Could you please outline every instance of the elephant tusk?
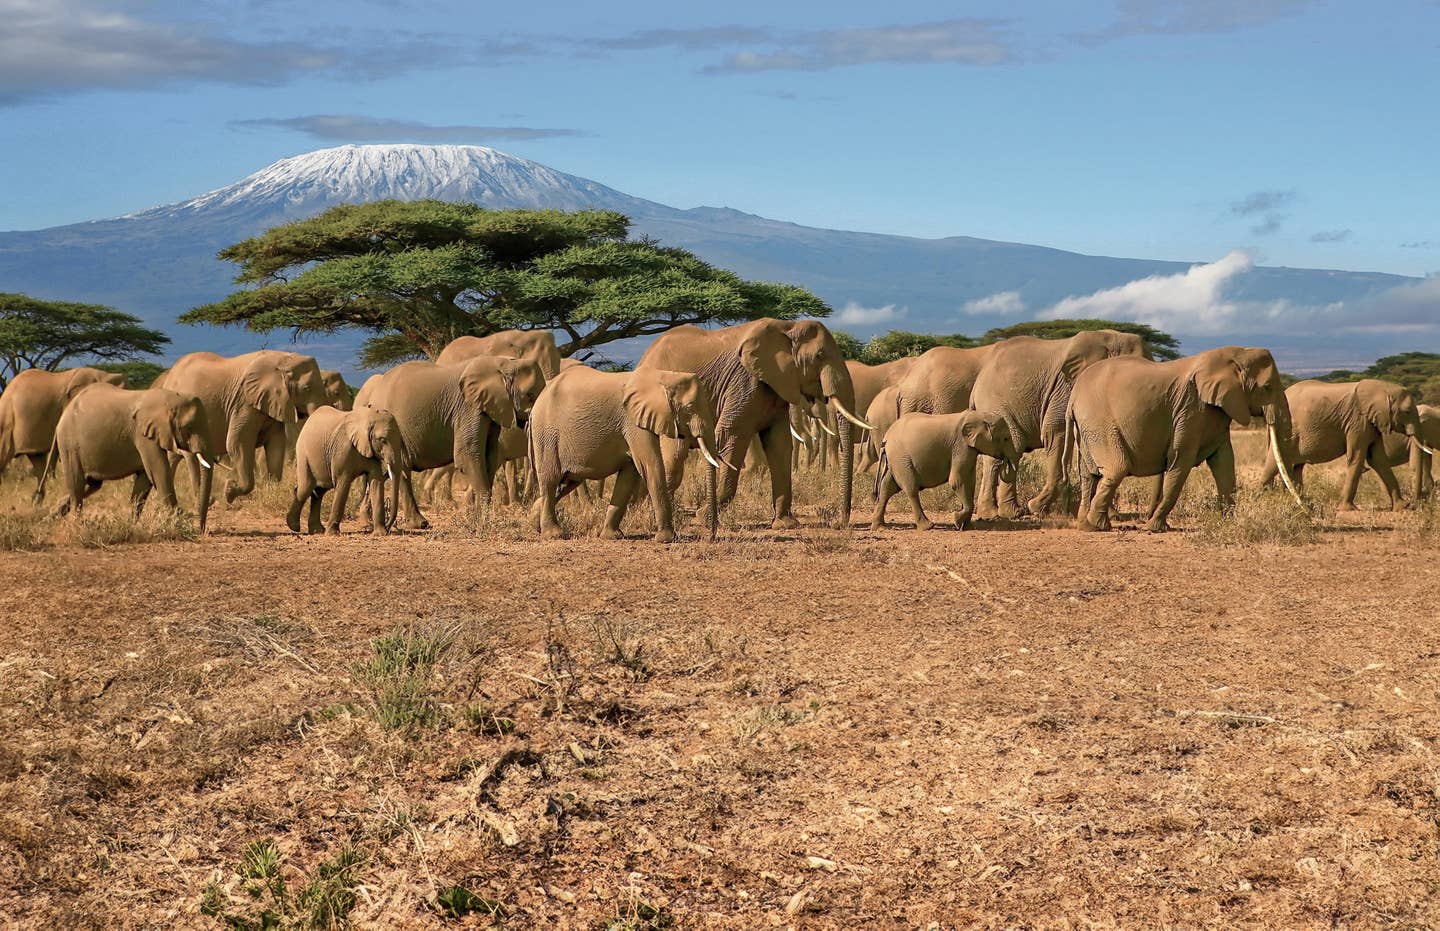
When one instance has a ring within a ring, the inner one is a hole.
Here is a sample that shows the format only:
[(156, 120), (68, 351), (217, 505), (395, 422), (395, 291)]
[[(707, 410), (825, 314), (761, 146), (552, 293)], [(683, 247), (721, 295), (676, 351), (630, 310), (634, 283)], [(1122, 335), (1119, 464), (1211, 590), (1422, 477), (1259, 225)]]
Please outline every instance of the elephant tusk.
[(792, 423), (789, 429), (793, 438), (805, 445), (808, 445), (808, 440), (797, 432)]
[(836, 398), (832, 395), (830, 402), (838, 412), (853, 424), (863, 429), (872, 431), (876, 428), (862, 420), (853, 414)]
[(705, 444), (701, 442), (699, 447), (702, 455), (712, 468), (720, 468), (720, 464), (711, 454)]
[(1271, 451), (1277, 466), (1277, 471), (1285, 486), (1297, 503), (1304, 508), (1304, 503), (1289, 474), (1289, 467), (1282, 455), (1276, 428), (1272, 423), (1268, 430), (1270, 439)]
[(1416, 445), (1424, 452), (1432, 456), (1438, 455), (1428, 446), (1418, 440), (1415, 440)]
[(205, 469), (210, 470), (212, 467), (211, 463), (207, 461), (203, 455), (196, 453), (196, 457), (199, 462)]
[(718, 452), (712, 455), (709, 451), (706, 442), (697, 436), (697, 442), (701, 450), (707, 461), (718, 468), (722, 465), (729, 468), (738, 473), (740, 469), (719, 456)]
[(394, 482), (394, 475), (391, 467), (388, 463), (385, 468), (387, 479)]
[(833, 437), (838, 437), (838, 434), (827, 425), (823, 419), (811, 415), (814, 420), (825, 433)]

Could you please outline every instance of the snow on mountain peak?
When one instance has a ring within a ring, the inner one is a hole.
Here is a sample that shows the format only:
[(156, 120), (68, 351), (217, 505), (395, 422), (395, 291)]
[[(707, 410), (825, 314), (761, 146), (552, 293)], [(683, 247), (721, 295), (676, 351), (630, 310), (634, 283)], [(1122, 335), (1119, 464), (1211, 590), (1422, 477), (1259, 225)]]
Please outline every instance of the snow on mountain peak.
[(455, 201), (469, 201), (496, 208), (585, 208), (624, 209), (643, 202), (593, 181), (559, 172), (538, 163), (483, 146), (402, 144), (351, 145), (322, 149), (278, 161), (237, 182), (177, 204), (153, 208), (130, 216), (155, 217), (234, 210), (273, 210), (278, 207), (290, 214), (307, 214), (325, 206), (390, 198), (407, 201), (428, 198)]

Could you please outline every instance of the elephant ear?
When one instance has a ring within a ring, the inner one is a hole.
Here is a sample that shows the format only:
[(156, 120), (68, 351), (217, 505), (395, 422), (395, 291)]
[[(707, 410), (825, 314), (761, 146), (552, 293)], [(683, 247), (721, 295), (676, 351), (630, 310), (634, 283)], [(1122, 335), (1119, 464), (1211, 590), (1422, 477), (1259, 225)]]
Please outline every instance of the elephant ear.
[(498, 366), (482, 362), (478, 365), (473, 362), (467, 366), (461, 377), (463, 398), (473, 407), (503, 427), (513, 427), (517, 425), (515, 407), (504, 376)]
[(243, 375), (240, 390), (245, 402), (275, 420), (283, 422), (294, 422), (298, 418), (292, 400), (291, 381), (284, 371), (271, 364), (261, 361), (250, 366)]
[(1248, 424), (1251, 417), (1248, 399), (1245, 392), (1240, 368), (1228, 357), (1221, 356), (1205, 362), (1191, 377), (1200, 399), (1203, 403), (1221, 408), (1231, 420), (1242, 426)]
[(668, 377), (675, 373), (642, 372), (633, 374), (628, 378), (623, 396), (623, 403), (630, 420), (642, 429), (660, 436), (679, 437), (679, 421), (675, 413), (674, 384)]
[(1357, 401), (1364, 415), (1382, 435), (1393, 431), (1397, 422), (1395, 415), (1393, 394), (1383, 384), (1366, 381), (1357, 384), (1356, 391)]
[(768, 386), (789, 404), (804, 404), (799, 370), (796, 364), (790, 339), (783, 331), (770, 327), (761, 327), (745, 339), (739, 350), (741, 362), (751, 375)]
[(1069, 345), (1058, 369), (1058, 374), (1067, 382), (1072, 384), (1081, 372), (1090, 365), (1109, 357), (1110, 353), (1104, 337), (1100, 334), (1090, 331), (1080, 334), (1068, 341)]
[(82, 390), (96, 381), (85, 370), (77, 369), (68, 373), (64, 384), (64, 394), (67, 401), (71, 400)]
[(375, 445), (374, 438), (375, 416), (374, 409), (364, 409), (364, 412), (352, 412), (352, 416), (346, 417), (346, 428), (349, 441), (360, 455), (366, 459), (375, 459)]
[(139, 434), (157, 443), (161, 448), (171, 451), (178, 450), (178, 431), (173, 411), (169, 405), (159, 402), (152, 402), (137, 406), (132, 416)]
[(979, 413), (971, 411), (961, 414), (959, 432), (961, 439), (972, 448), (977, 447), (988, 426), (985, 418)]

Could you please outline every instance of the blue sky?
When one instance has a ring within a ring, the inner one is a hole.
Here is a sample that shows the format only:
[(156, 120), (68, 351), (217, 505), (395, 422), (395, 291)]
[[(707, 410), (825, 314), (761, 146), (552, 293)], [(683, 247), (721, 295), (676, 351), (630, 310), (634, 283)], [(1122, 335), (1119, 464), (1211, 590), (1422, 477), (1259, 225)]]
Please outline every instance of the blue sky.
[(111, 0), (0, 0), (0, 229), (35, 228), (129, 212), (219, 187), (286, 155), (356, 140), (484, 143), (672, 206), (721, 205), (806, 224), (927, 236), (965, 235), (1042, 244), (1099, 254), (1209, 262), (1242, 248), (1262, 263), (1429, 274), (1440, 271), (1440, 100), (1440, 4), (1433, 0), (1118, 0), (1114, 2), (728, 3), (721, 12), (662, 2), (494, 4), (428, 0), (115, 2)]

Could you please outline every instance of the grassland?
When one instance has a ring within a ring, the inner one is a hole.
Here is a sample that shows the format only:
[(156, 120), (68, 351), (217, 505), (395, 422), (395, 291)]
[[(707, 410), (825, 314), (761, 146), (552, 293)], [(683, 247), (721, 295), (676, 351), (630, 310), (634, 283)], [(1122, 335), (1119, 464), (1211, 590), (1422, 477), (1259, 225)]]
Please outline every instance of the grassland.
[[(431, 508), (434, 531), (390, 536), (293, 537), (282, 528), (286, 488), (271, 483), (234, 509), (216, 508), (203, 540), (182, 520), (125, 517), (123, 487), (103, 490), (80, 522), (37, 517), (16, 470), (0, 490), (0, 924), (35, 927), (328, 927), (798, 927), (1115, 926), (1428, 927), (1440, 922), (1440, 624), (1440, 526), (1433, 506), (1396, 514), (1377, 510), (1379, 482), (1365, 478), (1358, 513), (1334, 515), (1338, 471), (1312, 468), (1308, 518), (1281, 492), (1245, 492), (1232, 515), (1213, 510), (1208, 476), (1196, 472), (1168, 535), (1146, 535), (1127, 517), (1115, 533), (1083, 536), (1052, 521), (982, 521), (970, 532), (909, 530), (903, 500), (892, 503), (893, 530), (868, 532), (863, 476), (855, 530), (830, 530), (836, 476), (807, 470), (797, 484), (801, 531), (770, 532), (763, 476), (748, 476), (713, 545), (692, 517), (676, 545), (585, 538), (597, 507), (577, 501), (564, 513), (575, 539), (540, 542), (513, 509)], [(1241, 434), (1242, 484), (1254, 487), (1263, 437)], [(1135, 511), (1149, 490), (1137, 483), (1122, 492), (1121, 510)]]

